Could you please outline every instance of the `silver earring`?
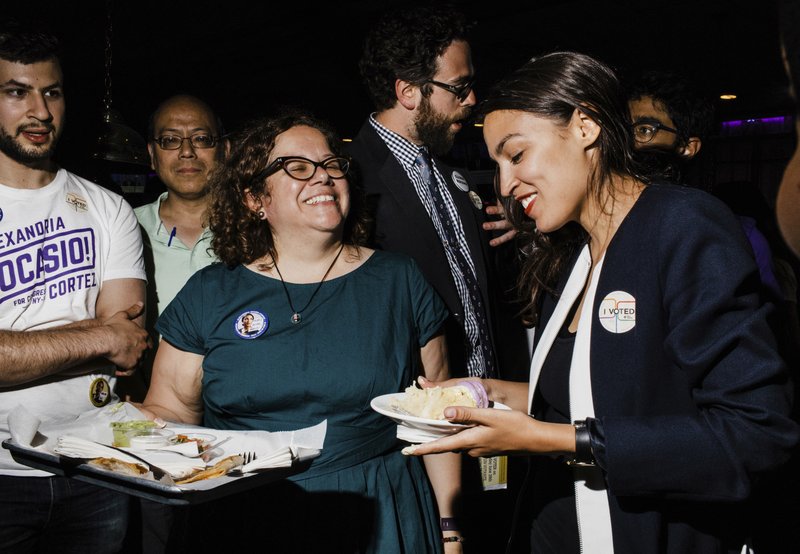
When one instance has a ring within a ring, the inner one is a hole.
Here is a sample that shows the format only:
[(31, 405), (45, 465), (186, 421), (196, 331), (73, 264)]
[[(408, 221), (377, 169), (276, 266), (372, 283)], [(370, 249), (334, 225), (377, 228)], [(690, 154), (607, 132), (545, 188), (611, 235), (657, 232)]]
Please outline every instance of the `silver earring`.
[(257, 212), (257, 215), (259, 219), (264, 220), (266, 215), (264, 210), (262, 209)]

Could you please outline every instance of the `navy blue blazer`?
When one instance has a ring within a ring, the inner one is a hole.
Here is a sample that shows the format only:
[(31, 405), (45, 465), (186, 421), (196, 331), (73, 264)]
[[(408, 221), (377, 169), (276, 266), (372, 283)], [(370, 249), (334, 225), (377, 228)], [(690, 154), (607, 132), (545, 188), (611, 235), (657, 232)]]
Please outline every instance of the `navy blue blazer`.
[[(590, 355), (592, 396), (596, 415), (605, 431), (604, 461), (616, 554), (739, 552), (748, 527), (743, 524), (744, 504), (758, 475), (783, 463), (799, 438), (797, 425), (789, 418), (791, 398), (787, 372), (765, 318), (770, 307), (760, 303), (758, 270), (741, 227), (726, 205), (702, 191), (677, 186), (653, 185), (646, 188), (618, 230), (606, 252), (593, 306)], [(602, 300), (620, 290), (635, 297), (636, 324), (625, 333), (609, 332), (599, 318)], [(542, 306), (543, 324), (551, 316), (557, 299), (547, 295)]]

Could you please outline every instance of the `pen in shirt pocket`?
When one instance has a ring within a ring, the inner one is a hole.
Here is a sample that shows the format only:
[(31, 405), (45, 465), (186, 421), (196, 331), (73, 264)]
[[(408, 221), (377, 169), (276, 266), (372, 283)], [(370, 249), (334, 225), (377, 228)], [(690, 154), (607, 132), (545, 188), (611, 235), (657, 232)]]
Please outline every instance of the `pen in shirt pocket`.
[(169, 247), (170, 247), (173, 239), (176, 235), (177, 229), (176, 227), (173, 227), (171, 231), (167, 245)]

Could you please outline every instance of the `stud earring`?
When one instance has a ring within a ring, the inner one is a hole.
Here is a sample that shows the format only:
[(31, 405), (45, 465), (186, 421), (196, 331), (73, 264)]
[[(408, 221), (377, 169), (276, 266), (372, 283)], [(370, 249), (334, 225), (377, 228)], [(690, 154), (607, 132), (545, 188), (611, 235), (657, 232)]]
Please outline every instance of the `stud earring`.
[(257, 212), (257, 215), (259, 219), (264, 220), (266, 216), (265, 211), (262, 209)]

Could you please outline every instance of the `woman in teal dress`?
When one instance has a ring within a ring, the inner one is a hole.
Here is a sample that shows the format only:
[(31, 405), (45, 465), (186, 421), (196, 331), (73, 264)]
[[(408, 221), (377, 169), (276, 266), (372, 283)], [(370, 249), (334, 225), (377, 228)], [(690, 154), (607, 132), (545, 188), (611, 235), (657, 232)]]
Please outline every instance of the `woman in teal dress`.
[(460, 480), (459, 455), (449, 454), (427, 457), (422, 464), (401, 454), (394, 423), (369, 408), (372, 397), (404, 390), (419, 373), (439, 381), (448, 374), (442, 328), (447, 310), (410, 258), (358, 246), (367, 232), (356, 195), (351, 195), (346, 177), (349, 161), (338, 154), (339, 141), (327, 125), (305, 114), (294, 113), (254, 122), (237, 137), (225, 168), (213, 179), (210, 224), (214, 237), (213, 248), (221, 261), (196, 273), (162, 314), (156, 327), (163, 338), (155, 362), (152, 383), (143, 408), (162, 418), (220, 429), (292, 430), (327, 421), (327, 433), (322, 453), (305, 471), (283, 482), (218, 502), (200, 518), (214, 527), (213, 533), (202, 532), (203, 543), (213, 534), (221, 547), (264, 545), (268, 551), (414, 553), (461, 551), (459, 540), (443, 541), (445, 537), (460, 537), (456, 531), (440, 531), (437, 517), (452, 517)]

